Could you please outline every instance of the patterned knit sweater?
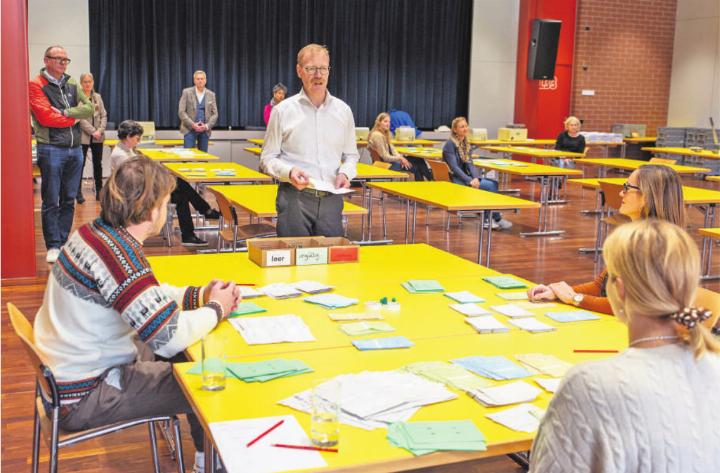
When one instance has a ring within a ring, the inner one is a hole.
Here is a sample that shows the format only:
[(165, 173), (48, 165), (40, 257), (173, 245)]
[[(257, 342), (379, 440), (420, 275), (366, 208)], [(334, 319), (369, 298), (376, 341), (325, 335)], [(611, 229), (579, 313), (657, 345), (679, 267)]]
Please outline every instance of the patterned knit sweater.
[(146, 343), (155, 353), (164, 357), (171, 357), (189, 346), (213, 329), (217, 322), (216, 310), (208, 307), (198, 307), (202, 300), (202, 290), (198, 287), (178, 288), (158, 283), (142, 251), (141, 245), (123, 228), (112, 228), (100, 218), (79, 228), (65, 244), (49, 277), (42, 305), (35, 319), (35, 341), (59, 384), (61, 402), (66, 403), (79, 401), (98, 385), (104, 372), (114, 367), (133, 362), (136, 356), (135, 337)]
[(537, 473), (575, 472), (700, 473), (720, 472), (720, 412), (715, 401), (720, 391), (720, 356), (708, 353), (696, 361), (691, 351), (682, 345), (672, 344), (650, 349), (628, 349), (620, 355), (606, 360), (578, 365), (569, 372), (550, 404), (533, 445), (530, 471)]

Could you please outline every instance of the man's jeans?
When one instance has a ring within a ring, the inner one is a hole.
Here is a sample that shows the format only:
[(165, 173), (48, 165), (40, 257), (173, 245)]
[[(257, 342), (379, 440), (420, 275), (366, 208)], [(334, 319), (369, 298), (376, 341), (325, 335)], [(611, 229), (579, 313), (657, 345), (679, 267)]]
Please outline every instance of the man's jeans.
[(209, 139), (207, 132), (197, 133), (191, 130), (184, 135), (184, 148), (197, 148), (202, 151), (206, 152), (208, 151)]
[(37, 148), (37, 158), (42, 180), (41, 189), (42, 206), (41, 210), (43, 235), (47, 249), (60, 248), (67, 240), (72, 226), (74, 213), (74, 204), (79, 186), (82, 169), (83, 159), (80, 145), (73, 148), (67, 148), (38, 143)]

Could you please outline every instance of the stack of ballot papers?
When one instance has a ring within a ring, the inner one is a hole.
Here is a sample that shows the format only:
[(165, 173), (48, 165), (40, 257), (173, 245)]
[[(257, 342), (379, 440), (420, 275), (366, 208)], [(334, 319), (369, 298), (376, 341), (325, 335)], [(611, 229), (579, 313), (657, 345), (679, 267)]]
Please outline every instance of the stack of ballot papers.
[(352, 343), (360, 351), (372, 350), (397, 349), (413, 347), (413, 343), (405, 337), (401, 336), (396, 336), (394, 337), (385, 337), (351, 341)]
[(371, 313), (365, 312), (363, 313), (327, 313), (331, 320), (337, 321), (360, 320), (381, 320), (384, 318), (378, 313)]
[(451, 360), (452, 363), (459, 365), (473, 372), (490, 379), (499, 380), (508, 380), (526, 377), (532, 375), (526, 369), (514, 363), (504, 356), (472, 356)]
[(372, 334), (376, 333), (391, 332), (395, 330), (392, 326), (384, 322), (371, 322), (364, 321), (360, 322), (343, 324), (340, 325), (340, 329), (346, 334), (350, 336), (358, 336)]
[(592, 320), (597, 320), (601, 318), (601, 317), (588, 311), (582, 310), (577, 310), (573, 311), (567, 311), (547, 312), (546, 316), (558, 322), (564, 323), (569, 322), (583, 321)]
[[(209, 424), (209, 429), (226, 471), (231, 472), (256, 473), (269, 473), (327, 467), (326, 463), (319, 451), (297, 449), (277, 448), (272, 444), (311, 445), (310, 440), (293, 415), (215, 422)], [(260, 439), (250, 447), (245, 446), (280, 421), (284, 422)]]
[(329, 286), (318, 282), (305, 280), (306, 281), (300, 281), (293, 284), (295, 288), (303, 292), (311, 294), (317, 294), (330, 291), (333, 289), (333, 286)]
[(525, 291), (515, 291), (511, 292), (501, 292), (496, 295), (501, 298), (506, 300), (521, 301), (529, 299)]
[(487, 316), (469, 317), (464, 320), (475, 329), (478, 333), (499, 333), (508, 332), (508, 328), (501, 323), (491, 315), (485, 315)]
[(484, 301), (486, 300), (468, 291), (462, 291), (458, 292), (446, 292), (444, 295), (454, 300), (459, 304), (478, 303), (486, 302)]
[[(302, 361), (297, 360), (274, 359), (257, 362), (241, 363), (243, 362), (225, 362), (225, 373), (227, 378), (233, 378), (241, 380), (245, 382), (263, 382), (278, 378), (297, 375), (314, 371)], [(198, 362), (189, 369), (187, 374), (201, 374), (202, 370), (201, 362)]]
[(316, 304), (329, 309), (337, 309), (346, 307), (359, 303), (358, 299), (351, 298), (336, 294), (316, 294), (304, 299), (305, 302)]
[(295, 297), (300, 296), (301, 292), (296, 289), (292, 285), (284, 283), (273, 283), (275, 284), (270, 284), (263, 287), (259, 288), (259, 291), (266, 295), (275, 299), (283, 299)]
[[(414, 415), (419, 408), (423, 406), (455, 399), (457, 395), (450, 391), (442, 384), (432, 382), (422, 377), (403, 371), (389, 371), (375, 372), (365, 371), (360, 373), (340, 375), (334, 378), (341, 386), (340, 422), (367, 430), (378, 428), (385, 428), (390, 424), (407, 420)], [(280, 401), (279, 404), (307, 413), (311, 413), (311, 390), (307, 390)], [(322, 391), (322, 384), (315, 389)]]
[(556, 357), (557, 356), (538, 353), (517, 354), (515, 357), (520, 363), (546, 375), (557, 377), (563, 377), (573, 365)]
[(248, 286), (244, 286), (240, 285), (242, 286), (236, 286), (240, 288), (240, 293), (243, 299), (247, 299), (252, 298), (263, 296), (263, 294), (252, 287)]
[(560, 378), (534, 378), (533, 380), (544, 389), (549, 392), (554, 393), (558, 390), (560, 383), (563, 380)]
[(556, 330), (556, 328), (541, 322), (533, 317), (529, 317), (527, 318), (523, 318), (510, 320), (509, 322), (517, 327), (521, 329), (532, 333), (547, 332)]
[(229, 319), (230, 323), (240, 334), (249, 345), (278, 343), (287, 342), (307, 342), (316, 340), (309, 328), (300, 317), (290, 314), (286, 315), (246, 318), (235, 318)]
[(512, 318), (525, 317), (532, 317), (534, 314), (516, 305), (511, 303), (502, 305), (491, 306), (491, 310), (492, 309), (502, 314)]
[(253, 302), (242, 302), (236, 306), (229, 316), (229, 318), (259, 313), (267, 311)]
[(235, 176), (236, 174), (235, 170), (231, 169), (212, 169), (215, 175), (220, 176)]
[(478, 377), (461, 366), (442, 361), (432, 361), (430, 362), (417, 362), (404, 366), (403, 370), (422, 376), (432, 381), (439, 382), (464, 391), (468, 391), (482, 388), (492, 386), (491, 382)]
[(524, 288), (528, 286), (525, 283), (519, 280), (512, 276), (503, 275), (501, 276), (496, 276), (484, 277), (483, 280), (501, 289), (511, 289)]
[(435, 293), (444, 292), (443, 288), (438, 281), (434, 280), (409, 280), (400, 284), (409, 292), (414, 294), (417, 293)]
[(490, 387), (468, 392), (469, 395), (482, 404), (488, 407), (531, 402), (541, 393), (541, 390), (529, 384), (521, 381), (514, 382), (498, 386)]
[(472, 421), (468, 420), (461, 421), (400, 422), (391, 424), (388, 428), (387, 438), (393, 445), (407, 450), (417, 456), (438, 451), (483, 451), (487, 449), (485, 437)]
[(482, 161), (480, 162), (498, 166), (521, 167), (527, 167), (528, 165), (527, 163), (519, 161), (505, 160), (491, 160), (487, 161)]
[(454, 310), (461, 313), (467, 317), (474, 317), (491, 315), (491, 313), (486, 309), (474, 303), (459, 303), (457, 304), (450, 304), (449, 307)]
[(531, 404), (524, 403), (517, 406), (490, 414), (486, 414), (486, 417), (513, 430), (518, 431), (531, 433), (536, 431), (539, 427), (540, 421), (545, 414), (545, 410)]

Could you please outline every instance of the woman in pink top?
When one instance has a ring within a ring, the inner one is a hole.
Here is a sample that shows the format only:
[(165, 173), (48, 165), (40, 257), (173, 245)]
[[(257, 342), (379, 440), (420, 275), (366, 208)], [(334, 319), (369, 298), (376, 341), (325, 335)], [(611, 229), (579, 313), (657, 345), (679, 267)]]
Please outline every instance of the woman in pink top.
[(273, 107), (279, 103), (285, 98), (287, 91), (287, 87), (280, 82), (273, 87), (272, 92), (273, 96), (270, 102), (265, 106), (264, 111), (264, 122), (266, 126), (269, 121), (271, 112)]

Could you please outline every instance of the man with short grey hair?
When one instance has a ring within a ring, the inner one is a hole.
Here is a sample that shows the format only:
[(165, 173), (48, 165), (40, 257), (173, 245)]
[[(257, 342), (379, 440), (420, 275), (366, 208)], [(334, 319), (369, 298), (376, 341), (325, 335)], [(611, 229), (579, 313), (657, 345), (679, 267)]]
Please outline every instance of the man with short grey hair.
[(193, 75), (194, 87), (190, 87), (183, 90), (179, 103), (178, 113), (180, 120), (180, 132), (184, 135), (184, 148), (197, 148), (204, 152), (208, 152), (209, 139), (211, 131), (218, 119), (218, 112), (215, 94), (205, 87), (207, 82), (206, 73), (199, 69)]

